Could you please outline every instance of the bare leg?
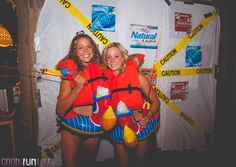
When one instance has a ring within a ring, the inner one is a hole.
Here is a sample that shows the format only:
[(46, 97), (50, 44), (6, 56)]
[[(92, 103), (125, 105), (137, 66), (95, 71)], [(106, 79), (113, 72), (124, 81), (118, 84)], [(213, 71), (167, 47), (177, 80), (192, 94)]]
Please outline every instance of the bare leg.
[(115, 146), (115, 156), (118, 163), (118, 166), (121, 167), (127, 167), (129, 166), (129, 162), (128, 158), (129, 160), (129, 155), (127, 149), (125, 145), (116, 143)]
[(77, 151), (80, 144), (80, 140), (78, 136), (74, 135), (69, 132), (65, 130), (62, 130), (61, 135), (62, 148), (63, 166), (66, 167), (76, 167)]
[(83, 148), (81, 158), (82, 162), (81, 162), (84, 166), (89, 167), (95, 166), (96, 159), (99, 147), (100, 139), (100, 137), (92, 137), (84, 139), (83, 144)]
[(147, 157), (148, 152), (149, 144), (148, 138), (147, 138), (143, 140), (138, 142), (138, 144), (136, 154), (136, 167), (142, 167), (146, 166), (145, 163), (145, 161)]

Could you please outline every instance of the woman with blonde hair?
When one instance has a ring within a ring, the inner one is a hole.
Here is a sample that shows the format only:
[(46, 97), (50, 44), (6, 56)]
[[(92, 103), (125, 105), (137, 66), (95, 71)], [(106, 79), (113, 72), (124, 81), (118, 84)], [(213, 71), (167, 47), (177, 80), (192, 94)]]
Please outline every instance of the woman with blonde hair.
[[(111, 140), (114, 142), (116, 159), (120, 167), (136, 166), (145, 166), (144, 162), (148, 152), (149, 144), (149, 136), (154, 132), (159, 123), (160, 117), (159, 112), (160, 106), (160, 102), (154, 90), (152, 89), (148, 80), (143, 74), (139, 73), (138, 68), (137, 62), (132, 59), (128, 60), (128, 52), (120, 43), (114, 42), (104, 48), (102, 54), (104, 62), (108, 70), (110, 70), (112, 74), (109, 78), (110, 82), (111, 95), (112, 99), (112, 106), (115, 111), (118, 123), (115, 127), (110, 133)], [(150, 103), (150, 107), (144, 106), (144, 100), (143, 95), (145, 95)], [(134, 158), (132, 162), (132, 157)]]

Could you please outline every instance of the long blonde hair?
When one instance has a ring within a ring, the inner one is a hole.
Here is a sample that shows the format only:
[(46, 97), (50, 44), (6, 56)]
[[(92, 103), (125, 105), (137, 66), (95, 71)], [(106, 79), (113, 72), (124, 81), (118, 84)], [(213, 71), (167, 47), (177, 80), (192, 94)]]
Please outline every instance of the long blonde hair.
[(126, 61), (128, 58), (128, 51), (118, 42), (113, 42), (111, 43), (103, 49), (102, 54), (103, 59), (104, 63), (106, 66), (106, 68), (109, 68), (107, 64), (107, 53), (108, 49), (114, 47), (118, 48), (121, 53), (122, 57), (122, 67), (120, 69), (120, 73), (123, 73), (125, 68)]

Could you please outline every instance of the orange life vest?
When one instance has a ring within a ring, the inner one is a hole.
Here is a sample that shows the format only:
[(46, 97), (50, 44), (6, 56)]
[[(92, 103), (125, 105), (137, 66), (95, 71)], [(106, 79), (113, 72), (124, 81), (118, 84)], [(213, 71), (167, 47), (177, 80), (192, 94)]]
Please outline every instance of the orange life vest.
[(110, 79), (111, 89), (112, 101), (112, 105), (115, 110), (116, 107), (120, 100), (124, 102), (129, 108), (134, 109), (141, 109), (143, 104), (143, 100), (141, 91), (140, 87), (140, 83), (138, 75), (137, 67), (137, 63), (133, 60), (128, 60), (130, 61), (127, 61), (125, 69), (123, 74), (119, 74), (118, 76), (112, 76)]
[[(72, 106), (72, 108), (79, 107), (77, 106), (89, 105), (93, 104), (93, 100), (92, 98), (97, 89), (97, 86), (100, 86), (104, 87), (109, 88), (108, 79), (106, 75), (106, 71), (105, 68), (103, 68), (93, 63), (88, 64), (86, 68), (81, 71), (78, 72), (78, 68), (77, 65), (75, 61), (71, 59), (69, 59), (60, 63), (56, 66), (60, 69), (65, 68), (68, 70), (74, 71), (79, 73), (78, 74), (83, 76), (86, 80), (86, 82), (83, 87), (83, 88), (77, 97)], [(71, 88), (74, 88), (75, 85), (73, 80), (71, 81), (70, 82)]]

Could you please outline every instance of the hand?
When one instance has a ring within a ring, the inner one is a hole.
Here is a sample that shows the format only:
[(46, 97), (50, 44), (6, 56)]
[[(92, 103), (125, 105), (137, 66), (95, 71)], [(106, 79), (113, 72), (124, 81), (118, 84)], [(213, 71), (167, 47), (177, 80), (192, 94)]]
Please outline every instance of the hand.
[(86, 80), (85, 79), (85, 78), (79, 75), (77, 75), (74, 80), (75, 84), (75, 87), (73, 88), (78, 89), (82, 89), (83, 85), (84, 85)]
[(142, 128), (146, 128), (146, 124), (147, 125), (149, 121), (149, 117), (145, 116), (140, 116), (139, 123)]

